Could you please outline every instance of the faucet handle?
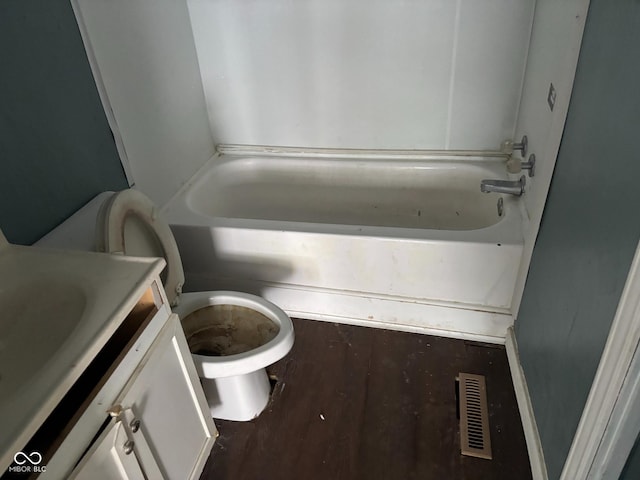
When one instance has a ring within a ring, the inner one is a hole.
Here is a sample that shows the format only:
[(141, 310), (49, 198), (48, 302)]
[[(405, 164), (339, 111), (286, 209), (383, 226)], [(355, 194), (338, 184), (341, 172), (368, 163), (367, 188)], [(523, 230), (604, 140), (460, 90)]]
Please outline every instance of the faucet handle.
[(511, 154), (515, 151), (520, 151), (523, 158), (526, 156), (528, 147), (528, 138), (524, 134), (520, 142), (516, 143), (511, 140), (507, 140), (502, 143), (501, 149), (504, 153)]
[(506, 163), (506, 168), (508, 173), (516, 174), (521, 172), (523, 167), (521, 159), (515, 158), (512, 156), (510, 156)]
[(535, 154), (531, 154), (527, 162), (522, 162), (521, 165), (521, 169), (528, 170), (529, 176), (533, 178), (535, 174), (535, 170), (536, 158)]
[(520, 159), (515, 158), (511, 156), (508, 161), (507, 159), (506, 166), (508, 173), (519, 173), (523, 170), (528, 170), (529, 177), (534, 177), (535, 171), (536, 158), (535, 154), (531, 154), (527, 162), (524, 162)]
[(528, 143), (528, 139), (526, 135), (523, 135), (523, 136), (520, 143), (514, 143), (513, 146), (513, 150), (518, 150), (520, 151), (523, 158), (525, 157), (527, 153)]

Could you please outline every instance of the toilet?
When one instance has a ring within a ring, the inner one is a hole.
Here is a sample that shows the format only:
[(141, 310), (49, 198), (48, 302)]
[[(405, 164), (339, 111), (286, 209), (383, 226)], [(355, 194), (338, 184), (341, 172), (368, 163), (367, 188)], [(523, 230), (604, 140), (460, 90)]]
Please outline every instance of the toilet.
[(149, 198), (135, 190), (130, 189), (119, 192), (104, 192), (96, 197), (66, 221), (35, 244), (42, 247), (89, 250), (125, 255), (165, 257), (167, 265), (161, 276), (168, 299), (175, 313), (179, 315), (213, 418), (241, 421), (251, 420), (261, 413), (269, 401), (270, 384), (265, 368), (285, 356), (291, 350), (294, 340), (293, 325), (290, 318), (277, 306), (258, 296), (239, 292), (217, 291), (182, 293), (184, 274), (177, 245), (168, 224), (161, 218), (156, 207)]

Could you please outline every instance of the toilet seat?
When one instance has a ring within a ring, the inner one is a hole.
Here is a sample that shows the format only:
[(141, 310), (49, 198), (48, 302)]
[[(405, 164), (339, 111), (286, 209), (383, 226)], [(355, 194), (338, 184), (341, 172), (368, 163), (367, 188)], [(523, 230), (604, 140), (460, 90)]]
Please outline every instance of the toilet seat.
[(159, 217), (156, 207), (151, 200), (141, 193), (132, 189), (127, 189), (113, 195), (103, 203), (98, 213), (96, 224), (96, 246), (98, 251), (136, 256), (155, 257), (162, 257), (166, 259), (167, 265), (161, 276), (169, 303), (173, 306), (177, 304), (185, 279), (180, 256), (176, 242), (168, 224)]

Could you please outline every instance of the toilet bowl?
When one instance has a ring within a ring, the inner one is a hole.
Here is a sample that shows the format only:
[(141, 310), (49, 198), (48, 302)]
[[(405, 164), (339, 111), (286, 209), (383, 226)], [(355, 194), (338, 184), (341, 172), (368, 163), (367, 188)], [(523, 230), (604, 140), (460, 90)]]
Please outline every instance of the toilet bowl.
[(61, 225), (37, 242), (38, 246), (94, 250), (124, 255), (165, 257), (167, 265), (160, 277), (174, 312), (179, 315), (213, 418), (241, 421), (251, 420), (261, 413), (269, 401), (270, 385), (265, 368), (285, 356), (290, 350), (294, 341), (293, 324), (284, 311), (261, 297), (239, 292), (217, 291), (182, 293), (184, 274), (176, 242), (167, 223), (161, 218), (155, 205), (140, 192), (130, 189), (116, 193), (108, 192), (100, 194)]

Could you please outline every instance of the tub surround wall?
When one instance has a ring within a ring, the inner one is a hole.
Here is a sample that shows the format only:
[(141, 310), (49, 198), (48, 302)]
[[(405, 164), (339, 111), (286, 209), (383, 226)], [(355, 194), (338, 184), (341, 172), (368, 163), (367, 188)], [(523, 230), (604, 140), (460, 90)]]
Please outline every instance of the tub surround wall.
[(516, 121), (535, 1), (531, 0), (456, 0), (399, 1), (375, 0), (304, 0), (238, 1), (230, 0), (188, 0), (196, 47), (213, 136), (221, 143), (336, 148), (403, 149), (497, 149), (503, 140), (512, 137)]
[(159, 205), (166, 203), (171, 197), (215, 152), (214, 141), (209, 130), (202, 87), (186, 2), (169, 0), (115, 0), (106, 2), (95, 0), (73, 0), (87, 48), (92, 54), (93, 67), (108, 103), (107, 108), (120, 134), (135, 185)]
[(127, 188), (127, 183), (96, 88), (69, 0), (7, 0), (0, 2), (0, 51), (2, 106), (0, 110), (0, 195), (0, 226), (11, 243), (29, 245), (57, 225), (101, 191)]
[[(513, 313), (517, 315), (530, 261), (555, 165), (555, 160), (559, 149), (570, 100), (583, 31), (590, 0), (570, 0), (566, 1), (546, 0), (537, 0), (525, 78), (515, 138), (520, 138), (523, 134), (527, 134), (529, 143), (529, 151), (535, 153), (537, 162), (535, 177), (528, 179), (526, 193), (523, 198), (530, 220), (525, 225), (525, 244), (518, 279), (514, 290)], [(549, 106), (547, 99), (551, 83), (553, 84), (556, 96), (553, 111)]]
[[(212, 157), (214, 143), (281, 145), (308, 147), (388, 149), (495, 150), (502, 140), (529, 133), (532, 149), (540, 156), (537, 179), (530, 180), (525, 197), (531, 222), (526, 224), (526, 245), (514, 298), (498, 305), (518, 305), (563, 125), (575, 60), (588, 0), (553, 2), (549, 0), (489, 0), (365, 1), (282, 0), (234, 2), (230, 0), (128, 1), (73, 0), (96, 74), (101, 78), (107, 106), (121, 135), (136, 185), (162, 206)], [(553, 116), (545, 112), (548, 82), (554, 82), (557, 98)]]
[(558, 479), (578, 425), (608, 334), (640, 235), (637, 208), (640, 203), (640, 191), (637, 186), (640, 164), (637, 160), (637, 130), (640, 101), (637, 80), (640, 76), (640, 64), (628, 60), (640, 56), (640, 4), (634, 0), (611, 3), (604, 0), (592, 0), (588, 18), (566, 127), (520, 310), (515, 323), (520, 356), (530, 392), (550, 479)]
[[(366, 1), (280, 0), (235, 2), (231, 0), (181, 0), (177, 2), (143, 0), (102, 2), (95, 0), (75, 0), (89, 49), (93, 49), (94, 69), (103, 79), (106, 98), (120, 132), (136, 185), (159, 205), (165, 205), (211, 156), (213, 144), (270, 145), (329, 148), (465, 150), (496, 150), (502, 141), (529, 133), (532, 150), (538, 154), (538, 175), (529, 181), (525, 198), (531, 221), (525, 224), (526, 244), (512, 304), (517, 310), (562, 130), (588, 0), (553, 2), (549, 0), (488, 0)], [(547, 111), (546, 94), (550, 81), (555, 85), (557, 98), (553, 116)]]

